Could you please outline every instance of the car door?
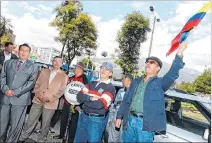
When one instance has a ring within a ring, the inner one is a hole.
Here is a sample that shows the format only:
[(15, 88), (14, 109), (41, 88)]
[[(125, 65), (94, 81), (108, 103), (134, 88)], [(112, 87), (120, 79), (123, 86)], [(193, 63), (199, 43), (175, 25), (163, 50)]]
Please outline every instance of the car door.
[[(167, 121), (167, 128), (166, 135), (159, 135), (155, 136), (154, 141), (155, 142), (208, 142), (207, 140), (203, 139), (203, 136), (205, 129), (209, 128), (210, 124), (209, 122), (198, 109), (199, 108), (196, 108), (192, 102), (186, 101), (179, 101), (172, 99), (167, 99), (168, 103), (168, 105), (166, 109)], [(173, 103), (176, 103), (174, 102), (179, 102), (180, 104), (179, 108), (180, 107), (178, 111), (172, 108)]]

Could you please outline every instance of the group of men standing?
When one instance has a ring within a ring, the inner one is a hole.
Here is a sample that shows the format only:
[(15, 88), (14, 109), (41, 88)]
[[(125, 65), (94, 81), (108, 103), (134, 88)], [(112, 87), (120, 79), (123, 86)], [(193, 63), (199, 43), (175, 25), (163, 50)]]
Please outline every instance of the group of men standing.
[[(77, 101), (81, 104), (78, 106), (74, 106), (74, 111), (69, 128), (74, 130), (69, 132), (69, 140), (72, 142), (101, 142), (105, 130), (108, 134), (108, 142), (152, 142), (156, 132), (166, 131), (166, 121), (165, 108), (164, 93), (174, 82), (179, 76), (179, 71), (183, 68), (184, 64), (182, 60), (184, 51), (187, 47), (187, 43), (183, 42), (180, 46), (175, 58), (169, 71), (162, 77), (157, 76), (162, 67), (162, 63), (160, 59), (156, 57), (149, 57), (146, 59), (145, 76), (134, 79), (130, 74), (125, 74), (122, 80), (124, 88), (116, 94), (116, 90), (111, 81), (113, 73), (113, 65), (105, 61), (100, 68), (100, 79), (97, 81), (88, 82), (85, 75), (83, 74), (84, 66), (82, 63), (77, 63), (75, 70), (75, 76), (69, 79), (65, 72), (60, 69), (64, 61), (59, 57), (55, 57), (52, 62), (53, 68), (51, 69), (45, 68), (37, 78), (38, 71), (37, 66), (28, 60), (31, 49), (29, 45), (25, 44), (19, 46), (19, 58), (12, 56), (7, 44), (3, 54), (5, 58), (2, 58), (0, 53), (0, 60), (4, 59), (1, 72), (0, 111), (0, 140), (4, 142), (24, 142), (32, 133), (42, 113), (42, 123), (41, 132), (38, 141), (46, 141), (50, 125), (51, 119), (58, 107), (59, 99), (64, 93), (67, 84), (72, 81), (79, 81), (87, 85), (77, 95)], [(54, 138), (59, 139), (63, 138), (67, 123), (71, 105), (65, 99), (61, 122), (60, 134)], [(27, 106), (31, 104), (31, 93), (32, 89), (35, 94), (30, 112), (26, 123), (24, 124)]]

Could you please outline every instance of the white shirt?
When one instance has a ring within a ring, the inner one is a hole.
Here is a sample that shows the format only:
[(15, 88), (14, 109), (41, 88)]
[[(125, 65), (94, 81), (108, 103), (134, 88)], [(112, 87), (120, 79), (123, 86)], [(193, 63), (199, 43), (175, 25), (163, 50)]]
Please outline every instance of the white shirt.
[(7, 55), (4, 51), (4, 54), (5, 58), (4, 62), (11, 59), (11, 55), (13, 55), (11, 53)]
[(51, 82), (59, 71), (60, 70), (54, 71), (52, 69), (50, 74), (49, 81), (49, 85)]
[(109, 84), (111, 81), (111, 79), (107, 79), (109, 80), (102, 81), (98, 81), (98, 82), (96, 86), (96, 87), (101, 83)]

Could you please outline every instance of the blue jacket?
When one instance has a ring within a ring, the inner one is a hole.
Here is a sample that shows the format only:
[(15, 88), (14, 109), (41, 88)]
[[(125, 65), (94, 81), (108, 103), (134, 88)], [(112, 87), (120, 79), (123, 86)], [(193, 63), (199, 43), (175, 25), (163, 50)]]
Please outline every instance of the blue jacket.
[[(143, 130), (148, 131), (165, 131), (166, 129), (166, 122), (165, 103), (164, 94), (170, 87), (179, 76), (179, 72), (184, 66), (184, 64), (181, 57), (177, 55), (176, 56), (169, 71), (162, 77), (155, 77), (150, 80), (147, 85), (146, 88), (144, 95), (144, 99), (143, 110), (144, 108), (143, 115), (144, 115), (143, 120)], [(129, 115), (129, 108), (130, 106), (136, 90), (139, 84), (143, 77), (142, 77), (135, 79), (131, 84), (131, 85), (127, 91), (124, 96), (124, 98), (117, 114), (116, 120), (117, 119), (123, 119), (123, 128), (126, 128)]]

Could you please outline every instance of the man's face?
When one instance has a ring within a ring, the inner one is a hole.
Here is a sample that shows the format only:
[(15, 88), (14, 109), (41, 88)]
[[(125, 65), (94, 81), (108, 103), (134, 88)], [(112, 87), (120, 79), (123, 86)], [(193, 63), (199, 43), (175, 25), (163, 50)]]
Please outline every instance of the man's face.
[(125, 75), (122, 75), (122, 84), (124, 87), (125, 83)]
[(25, 46), (22, 46), (19, 51), (19, 58), (22, 60), (27, 60), (29, 58), (30, 52), (30, 48)]
[(106, 67), (102, 67), (101, 69), (100, 67), (100, 77), (103, 78), (110, 78), (108, 77), (112, 76), (112, 72), (108, 69)]
[(160, 68), (157, 62), (153, 60), (149, 59), (150, 60), (146, 61), (145, 71), (147, 75), (148, 74), (157, 75), (160, 69)]
[(122, 83), (124, 87), (127, 87), (130, 82), (130, 79), (125, 77), (123, 74), (122, 79)]
[(62, 65), (62, 59), (60, 58), (55, 58), (52, 63), (54, 69), (60, 69), (60, 68)]
[(6, 51), (10, 53), (12, 53), (13, 49), (14, 49), (14, 45), (10, 45), (12, 44), (9, 45), (6, 47), (5, 48)]
[(83, 69), (77, 66), (75, 66), (74, 73), (76, 75), (82, 75), (83, 73)]

